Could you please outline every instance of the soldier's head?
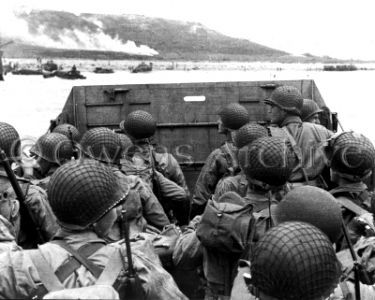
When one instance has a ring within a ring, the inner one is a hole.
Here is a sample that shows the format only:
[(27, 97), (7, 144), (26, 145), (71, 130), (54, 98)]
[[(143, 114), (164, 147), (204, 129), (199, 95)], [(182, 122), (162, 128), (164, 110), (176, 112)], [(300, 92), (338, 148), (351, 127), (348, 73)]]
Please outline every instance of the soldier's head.
[(285, 184), (289, 178), (296, 163), (296, 158), (290, 146), (284, 139), (276, 137), (267, 137), (269, 136), (259, 138), (254, 141), (247, 147), (245, 156), (240, 159), (241, 168), (244, 172), (250, 182), (259, 181), (270, 186), (280, 186)]
[(241, 127), (237, 130), (234, 136), (234, 145), (239, 149), (245, 146), (250, 144), (258, 138), (268, 136), (268, 132), (266, 128), (265, 127), (255, 123), (247, 123)]
[(292, 86), (280, 86), (275, 89), (271, 94), (270, 98), (264, 100), (265, 103), (270, 106), (271, 123), (281, 125), (285, 118), (289, 115), (301, 116), (301, 112), (303, 104), (303, 98), (299, 90)]
[(156, 128), (156, 122), (152, 115), (149, 112), (141, 110), (137, 110), (128, 114), (124, 121), (120, 123), (120, 129), (122, 125), (125, 134), (126, 134), (134, 140), (140, 140), (147, 139), (151, 137), (155, 134)]
[(90, 158), (106, 163), (114, 164), (118, 163), (121, 157), (123, 151), (120, 136), (116, 133), (108, 128), (102, 127), (98, 127), (86, 131), (82, 137), (80, 144), (83, 155)]
[(339, 264), (333, 247), (327, 236), (314, 226), (301, 222), (286, 222), (270, 229), (257, 243), (254, 250), (251, 255), (251, 273), (245, 280), (251, 293), (261, 299), (286, 300), (317, 300), (324, 299), (330, 295), (338, 284), (341, 273)]
[(323, 110), (319, 108), (319, 107), (315, 101), (310, 99), (303, 99), (303, 106), (301, 112), (301, 118), (303, 122), (308, 122), (318, 124), (320, 124), (319, 114), (324, 111)]
[(58, 125), (51, 131), (59, 134), (60, 133), (64, 135), (74, 142), (79, 142), (80, 138), (80, 133), (76, 127), (70, 124), (66, 123)]
[(69, 162), (60, 167), (52, 176), (48, 188), (48, 198), (52, 209), (62, 227), (72, 230), (94, 230), (99, 236), (104, 237), (108, 232), (117, 218), (116, 206), (120, 205), (127, 194), (120, 196), (116, 178), (112, 170), (107, 166), (91, 159), (82, 159)]
[(298, 221), (308, 223), (314, 225), (327, 235), (332, 243), (336, 242), (341, 234), (342, 214), (340, 206), (337, 203), (334, 197), (328, 192), (320, 188), (312, 186), (302, 186), (294, 189), (287, 193), (280, 203), (276, 206), (274, 217), (274, 221), (279, 224), (284, 222), (293, 221)]
[(3, 150), (10, 161), (17, 161), (20, 157), (20, 146), (21, 146), (19, 134), (13, 126), (9, 124), (4, 122), (0, 122), (0, 148)]
[(331, 179), (336, 182), (342, 179), (353, 182), (358, 182), (363, 180), (370, 176), (374, 168), (375, 160), (375, 150), (371, 141), (362, 134), (351, 132), (344, 132), (333, 138), (331, 142), (331, 149), (332, 153), (330, 162), (331, 166)]
[(36, 142), (34, 146), (30, 149), (30, 153), (36, 158), (39, 166), (40, 173), (43, 175), (47, 173), (53, 166), (58, 166), (68, 161), (72, 158), (73, 154), (73, 147), (71, 142), (68, 137), (60, 133), (53, 132), (51, 133), (47, 133), (40, 137)]
[(219, 133), (227, 134), (229, 130), (237, 130), (242, 126), (249, 122), (249, 114), (246, 108), (241, 105), (237, 103), (231, 103), (220, 109), (219, 113), (218, 128)]

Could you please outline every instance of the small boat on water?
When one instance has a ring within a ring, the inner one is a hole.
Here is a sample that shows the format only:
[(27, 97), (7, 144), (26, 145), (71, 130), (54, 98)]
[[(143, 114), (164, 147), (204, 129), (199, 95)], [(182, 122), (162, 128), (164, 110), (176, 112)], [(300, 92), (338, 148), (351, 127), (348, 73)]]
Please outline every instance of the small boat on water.
[(324, 65), (323, 67), (323, 71), (357, 71), (358, 69), (355, 65), (351, 64), (349, 65)]
[(99, 74), (103, 74), (114, 73), (114, 70), (112, 68), (108, 68), (96, 67), (93, 72)]
[(135, 67), (136, 68), (131, 69), (131, 73), (148, 72), (152, 71), (153, 65), (151, 61), (149, 64), (147, 64), (143, 62), (141, 63)]
[(11, 73), (14, 75), (42, 75), (43, 73), (41, 69), (16, 69), (18, 70), (13, 70)]
[(44, 64), (42, 66), (43, 70), (50, 72), (58, 70), (58, 66), (57, 64), (52, 61), (54, 60), (50, 60), (48, 61)]
[(58, 70), (50, 72), (46, 71), (43, 71), (43, 77), (46, 78), (57, 77), (65, 79), (72, 79), (70, 80), (77, 79), (86, 79), (86, 77), (81, 74), (79, 70), (78, 72), (75, 68), (73, 71), (73, 69), (69, 71), (64, 71)]

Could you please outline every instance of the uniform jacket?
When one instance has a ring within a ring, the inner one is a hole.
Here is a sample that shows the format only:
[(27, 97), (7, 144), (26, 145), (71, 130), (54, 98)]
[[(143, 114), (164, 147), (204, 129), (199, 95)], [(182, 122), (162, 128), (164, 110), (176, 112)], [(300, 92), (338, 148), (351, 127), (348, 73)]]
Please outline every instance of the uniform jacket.
[[(270, 127), (272, 136), (280, 136), (290, 139), (289, 134), (295, 141), (291, 141), (292, 147), (295, 142), (297, 148), (300, 152), (302, 159), (302, 163), (301, 165), (304, 169), (309, 180), (313, 180), (322, 173), (323, 169), (327, 166), (327, 158), (324, 149), (326, 146), (328, 140), (333, 134), (331, 131), (320, 125), (301, 121), (300, 117), (296, 116), (288, 116), (281, 125), (283, 129)], [(290, 182), (301, 182), (305, 180), (301, 167), (295, 169), (290, 177)], [(287, 130), (288, 134), (284, 131)]]
[(208, 156), (197, 180), (194, 194), (192, 202), (192, 205), (200, 207), (191, 217), (202, 213), (207, 202), (214, 193), (219, 180), (227, 176), (234, 176), (239, 170), (237, 156), (238, 149), (234, 146), (232, 142), (225, 142), (220, 148), (216, 149)]
[(19, 250), (22, 248), (18, 246), (16, 241), (14, 228), (12, 224), (4, 217), (0, 214), (0, 253), (4, 252), (5, 251), (12, 251)]
[[(149, 153), (149, 144), (143, 153), (136, 153), (133, 158), (134, 162), (128, 159), (123, 159), (121, 163), (121, 170), (126, 174), (137, 174), (146, 184), (150, 186), (155, 195), (163, 207), (164, 210), (168, 216), (173, 215), (169, 212), (172, 211), (175, 218), (179, 221), (180, 225), (187, 224), (190, 206), (190, 194), (186, 184), (185, 179), (180, 167), (174, 157), (168, 153)], [(154, 167), (151, 162), (155, 162)]]
[[(357, 205), (366, 210), (370, 212), (371, 204), (371, 198), (368, 192), (367, 187), (363, 182), (358, 182), (356, 183), (351, 183), (345, 184), (331, 190), (330, 189), (330, 193), (335, 197), (344, 197), (348, 199)], [(355, 219), (357, 215), (353, 212), (346, 208), (342, 207), (342, 213), (344, 222), (348, 230), (349, 236), (353, 244), (357, 242), (361, 235), (362, 234), (359, 226)], [(347, 243), (343, 234), (342, 234), (336, 243), (337, 249), (338, 251), (344, 249), (348, 247)]]
[[(0, 254), (0, 298), (11, 299), (31, 298), (34, 294), (37, 288), (41, 283), (37, 267), (33, 263), (31, 257), (33, 251), (38, 251), (40, 250), (21, 250), (19, 251), (8, 251)], [(134, 266), (142, 282), (142, 287), (146, 294), (146, 299), (186, 299), (186, 297), (180, 292), (172, 278), (161, 266), (157, 257), (153, 252), (152, 248), (144, 243), (139, 244), (133, 243), (132, 248)], [(118, 248), (123, 248), (122, 253), (125, 253), (124, 244), (107, 244), (92, 231), (70, 232), (63, 230), (57, 234), (57, 237), (62, 239), (69, 244), (72, 248), (77, 250), (80, 246), (91, 243), (103, 243), (102, 247), (89, 257), (89, 260), (99, 267), (104, 268), (111, 256), (118, 255)], [(69, 253), (58, 245), (51, 242), (49, 242), (39, 247), (39, 248), (46, 261), (54, 272), (70, 257)], [(97, 279), (82, 265), (64, 280), (63, 285), (67, 288), (75, 288), (93, 285)], [(118, 278), (125, 275), (121, 272)]]
[(51, 167), (47, 173), (48, 174), (45, 174), (43, 178), (39, 179), (32, 179), (31, 181), (34, 185), (38, 186), (44, 190), (47, 191), (49, 182), (53, 173), (57, 170), (58, 166), (54, 166), (52, 167)]
[(174, 182), (185, 190), (188, 198), (191, 196), (183, 173), (179, 164), (176, 159), (172, 154), (167, 152), (159, 153), (148, 143), (138, 143), (136, 146), (136, 151), (132, 158), (125, 158), (121, 160), (122, 169), (128, 174), (132, 174), (139, 175), (147, 183), (152, 186), (152, 176), (155, 169), (168, 179)]
[[(133, 175), (126, 175), (116, 168), (112, 168), (118, 180), (119, 186), (118, 197), (122, 197), (125, 194), (127, 194), (123, 207), (127, 210), (127, 214), (131, 232), (134, 233), (145, 231), (148, 224), (162, 230), (166, 225), (170, 224), (168, 218), (159, 202), (147, 184), (137, 176)], [(115, 241), (120, 239), (120, 219), (115, 224), (114, 228), (112, 228), (110, 236), (111, 240)]]

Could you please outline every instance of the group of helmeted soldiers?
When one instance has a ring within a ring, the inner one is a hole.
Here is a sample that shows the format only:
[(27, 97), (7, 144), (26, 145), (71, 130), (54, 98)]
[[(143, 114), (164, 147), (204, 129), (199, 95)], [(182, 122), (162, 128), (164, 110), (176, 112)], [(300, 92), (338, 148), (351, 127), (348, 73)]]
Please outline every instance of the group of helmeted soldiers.
[[(82, 135), (72, 124), (60, 124), (39, 138), (29, 151), (37, 163), (32, 168), (26, 167), (21, 160), (20, 137), (12, 125), (0, 122), (0, 147), (2, 151), (0, 217), (0, 298), (85, 299), (176, 299), (195, 298), (216, 299), (312, 299), (373, 299), (375, 278), (375, 228), (372, 216), (374, 205), (368, 185), (375, 165), (375, 150), (370, 140), (360, 133), (350, 132), (333, 133), (319, 123), (320, 107), (312, 100), (303, 98), (299, 90), (291, 86), (280, 86), (264, 101), (269, 109), (271, 125), (265, 126), (250, 121), (247, 108), (233, 102), (219, 110), (218, 132), (225, 135), (225, 142), (208, 156), (191, 194), (177, 160), (154, 141), (156, 122), (150, 113), (138, 109), (127, 115), (117, 131), (102, 127), (92, 128)], [(183, 289), (184, 284), (197, 278), (196, 290), (202, 289), (204, 293)]]

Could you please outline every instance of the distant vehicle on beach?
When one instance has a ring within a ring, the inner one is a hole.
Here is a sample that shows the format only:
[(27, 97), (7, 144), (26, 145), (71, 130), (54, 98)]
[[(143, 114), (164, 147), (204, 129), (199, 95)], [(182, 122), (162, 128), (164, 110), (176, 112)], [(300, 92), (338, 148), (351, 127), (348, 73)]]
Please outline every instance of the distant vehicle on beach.
[(108, 68), (96, 67), (93, 72), (96, 73), (101, 74), (114, 73), (114, 70), (112, 68)]
[(134, 73), (144, 72), (148, 72), (152, 71), (153, 65), (151, 61), (149, 64), (147, 64), (143, 62), (141, 63), (134, 68), (131, 69), (131, 72)]

